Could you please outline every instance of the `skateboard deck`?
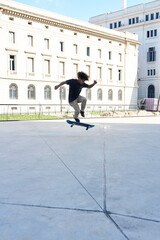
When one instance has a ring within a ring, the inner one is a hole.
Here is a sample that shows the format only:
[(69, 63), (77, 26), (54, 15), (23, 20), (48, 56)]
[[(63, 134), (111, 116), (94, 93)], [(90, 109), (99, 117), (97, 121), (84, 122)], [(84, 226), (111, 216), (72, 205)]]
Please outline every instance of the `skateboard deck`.
[(96, 125), (92, 125), (85, 123), (84, 123), (73, 121), (67, 120), (66, 122), (71, 125), (72, 128), (74, 125), (75, 125), (83, 127), (87, 128), (85, 129), (88, 130), (90, 128), (92, 128)]

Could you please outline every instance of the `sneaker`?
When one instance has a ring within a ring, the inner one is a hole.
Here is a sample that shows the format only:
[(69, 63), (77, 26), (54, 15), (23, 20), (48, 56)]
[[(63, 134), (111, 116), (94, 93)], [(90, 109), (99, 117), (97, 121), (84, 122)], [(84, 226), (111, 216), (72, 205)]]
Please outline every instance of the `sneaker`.
[(75, 118), (76, 123), (77, 122), (79, 122), (81, 121), (77, 118)]
[(85, 117), (84, 112), (85, 111), (80, 111), (81, 116), (84, 117)]

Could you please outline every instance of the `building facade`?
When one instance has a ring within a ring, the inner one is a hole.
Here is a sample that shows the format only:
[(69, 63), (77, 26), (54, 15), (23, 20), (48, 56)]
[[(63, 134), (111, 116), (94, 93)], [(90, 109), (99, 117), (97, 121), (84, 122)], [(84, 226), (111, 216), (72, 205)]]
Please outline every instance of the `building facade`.
[(83, 95), (87, 97), (89, 104), (111, 104), (116, 105), (118, 104), (132, 106), (137, 104), (137, 59), (139, 42), (135, 34), (127, 33), (122, 33), (81, 21), (62, 16), (51, 12), (39, 9), (10, 0), (0, 0), (0, 37), (1, 41), (0, 48), (0, 104), (25, 105), (46, 105), (46, 109), (51, 105), (58, 105), (61, 101), (64, 105), (68, 103), (68, 86), (64, 85), (60, 90), (55, 91), (54, 87), (59, 82), (76, 77), (78, 71), (85, 71), (90, 77), (90, 83), (97, 79), (98, 83), (93, 89), (83, 89)]
[(132, 7), (126, 7), (126, 2), (122, 1), (122, 10), (111, 13), (107, 13), (97, 16), (90, 18), (89, 22), (108, 28), (113, 29), (124, 32), (128, 31), (129, 32), (134, 33), (138, 35), (138, 40), (142, 42), (142, 44), (139, 48), (138, 71), (138, 84), (139, 88), (138, 93), (138, 99), (147, 98), (159, 98), (160, 94), (160, 1), (155, 1), (144, 4), (140, 4)]

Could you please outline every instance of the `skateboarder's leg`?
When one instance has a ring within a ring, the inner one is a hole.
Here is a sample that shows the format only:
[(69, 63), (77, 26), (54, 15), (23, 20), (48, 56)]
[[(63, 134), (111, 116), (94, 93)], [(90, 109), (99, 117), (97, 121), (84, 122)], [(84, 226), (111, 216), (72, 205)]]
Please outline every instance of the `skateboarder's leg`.
[(84, 112), (86, 106), (87, 100), (85, 97), (81, 96), (79, 96), (77, 100), (78, 103), (81, 103), (81, 111)]
[(74, 101), (69, 103), (74, 109), (74, 111), (75, 111), (73, 116), (75, 120), (76, 119), (77, 119), (80, 112), (80, 109), (78, 104), (77, 99), (75, 100)]

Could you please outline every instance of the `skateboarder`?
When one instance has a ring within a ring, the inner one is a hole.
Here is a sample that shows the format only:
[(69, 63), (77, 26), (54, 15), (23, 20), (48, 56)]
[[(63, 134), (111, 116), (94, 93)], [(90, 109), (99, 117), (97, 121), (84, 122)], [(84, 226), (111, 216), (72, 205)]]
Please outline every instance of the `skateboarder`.
[[(95, 82), (89, 85), (84, 82), (88, 80), (88, 76), (86, 73), (82, 72), (78, 72), (77, 77), (78, 75), (78, 79), (72, 79), (64, 81), (59, 84), (55, 86), (55, 90), (59, 88), (60, 87), (65, 84), (69, 85), (69, 96), (68, 101), (69, 99), (69, 104), (73, 107), (75, 111), (73, 116), (76, 122), (80, 122), (79, 117), (78, 119), (79, 112), (83, 118), (84, 116), (85, 118), (85, 114), (84, 112), (86, 105), (87, 99), (84, 97), (80, 95), (82, 88), (92, 88), (98, 82), (95, 80), (93, 81)], [(81, 103), (81, 110), (79, 107), (78, 103)]]

